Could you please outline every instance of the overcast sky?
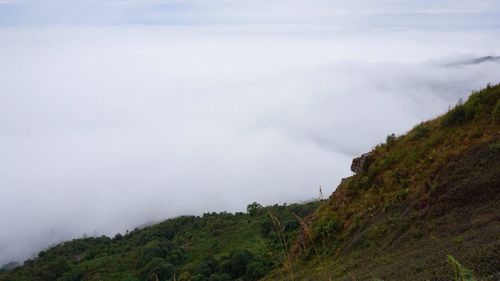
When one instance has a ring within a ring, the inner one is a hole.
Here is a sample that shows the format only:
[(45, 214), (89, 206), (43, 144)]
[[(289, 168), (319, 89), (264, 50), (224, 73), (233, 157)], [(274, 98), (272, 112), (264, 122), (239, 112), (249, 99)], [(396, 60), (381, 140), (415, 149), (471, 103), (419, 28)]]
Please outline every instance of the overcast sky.
[(317, 197), (319, 184), (330, 195), (342, 178), (350, 175), (349, 166), (352, 158), (369, 150), (391, 133), (403, 133), (419, 122), (439, 115), (460, 99), (491, 82), (500, 82), (500, 62), (492, 61), (475, 64), (467, 63), (476, 57), (500, 55), (500, 5), (498, 1), (387, 1), (207, 0), (164, 1), (158, 0), (60, 0), (0, 0), (0, 264), (31, 257), (35, 252), (61, 240), (88, 235), (112, 235), (145, 223), (183, 214), (199, 214), (210, 211), (240, 211), (253, 201), (268, 204), (302, 201)]

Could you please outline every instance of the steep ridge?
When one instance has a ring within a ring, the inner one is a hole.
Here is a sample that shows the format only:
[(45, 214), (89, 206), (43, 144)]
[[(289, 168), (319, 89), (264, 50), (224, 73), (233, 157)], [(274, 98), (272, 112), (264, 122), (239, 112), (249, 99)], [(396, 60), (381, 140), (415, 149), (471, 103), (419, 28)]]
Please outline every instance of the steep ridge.
[[(437, 119), (421, 123), (403, 136), (389, 135), (385, 143), (377, 146), (368, 154), (364, 154), (362, 167), (354, 160), (353, 167), (358, 173), (351, 177), (344, 179), (336, 190), (304, 224), (304, 228), (291, 254), (295, 261), (294, 269), (288, 274), (296, 280), (451, 280), (455, 273), (464, 275), (468, 268), (477, 280), (500, 280), (500, 85), (488, 85), (486, 89), (472, 94), (467, 102), (458, 104), (447, 113)], [(278, 275), (272, 275), (268, 279), (275, 279)]]

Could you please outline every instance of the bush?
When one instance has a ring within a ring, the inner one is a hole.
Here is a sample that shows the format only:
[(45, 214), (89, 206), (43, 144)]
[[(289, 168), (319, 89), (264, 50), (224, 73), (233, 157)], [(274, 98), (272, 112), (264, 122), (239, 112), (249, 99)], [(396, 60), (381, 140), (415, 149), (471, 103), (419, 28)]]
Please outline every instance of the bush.
[(267, 270), (266, 266), (262, 263), (258, 261), (251, 261), (247, 266), (246, 274), (249, 280), (257, 280), (264, 276), (267, 272)]
[(139, 279), (134, 277), (129, 276), (124, 279), (121, 281), (141, 281)]
[(147, 280), (155, 281), (160, 280), (170, 280), (172, 277), (174, 273), (174, 267), (172, 264), (168, 263), (161, 263), (152, 268), (148, 273), (146, 281)]
[(60, 257), (42, 267), (37, 269), (38, 280), (47, 281), (51, 281), (56, 280), (60, 277), (61, 277), (66, 273), (71, 271), (71, 269), (70, 265), (64, 258)]
[(192, 281), (206, 281), (206, 277), (200, 274), (196, 274), (198, 275), (193, 276)]
[(340, 225), (337, 218), (335, 216), (329, 215), (325, 215), (327, 216), (323, 216), (319, 219), (313, 223), (313, 227), (312, 227), (314, 239), (315, 239), (323, 237), (328, 237), (335, 233), (340, 229)]
[(386, 145), (388, 146), (392, 146), (396, 141), (396, 137), (394, 133), (390, 134), (386, 137)]
[(217, 281), (228, 281), (232, 280), (232, 279), (230, 275), (226, 273), (223, 273), (219, 275)]
[(491, 119), (493, 123), (497, 123), (500, 124), (500, 99), (499, 99), (496, 104), (494, 110), (492, 112)]
[(200, 275), (207, 277), (211, 276), (217, 269), (217, 261), (212, 257), (207, 257), (201, 262), (196, 271), (197, 274)]
[(261, 221), (259, 225), (260, 229), (260, 232), (262, 236), (267, 238), (270, 237), (274, 228), (274, 226), (270, 218), (265, 220)]
[(495, 142), (489, 145), (489, 147), (490, 151), (495, 152), (500, 152), (500, 141), (496, 141), (498, 142)]
[(414, 141), (415, 140), (421, 139), (429, 135), (430, 129), (426, 124), (422, 123), (415, 127), (411, 135), (411, 137)]
[(174, 272), (174, 266), (163, 259), (159, 257), (155, 257), (145, 266), (140, 270), (141, 280), (146, 280), (150, 281), (150, 280), (154, 281), (157, 277), (160, 280), (167, 280), (171, 278)]
[(453, 108), (444, 115), (442, 121), (442, 125), (446, 126), (447, 127), (451, 127), (456, 125), (461, 124), (466, 121), (469, 117), (470, 119), (470, 114), (467, 114), (466, 108), (464, 104), (463, 103), (459, 103)]
[(236, 250), (231, 253), (230, 257), (231, 263), (231, 271), (232, 273), (235, 277), (239, 277), (245, 275), (248, 263), (253, 259), (253, 254), (250, 252), (246, 250)]

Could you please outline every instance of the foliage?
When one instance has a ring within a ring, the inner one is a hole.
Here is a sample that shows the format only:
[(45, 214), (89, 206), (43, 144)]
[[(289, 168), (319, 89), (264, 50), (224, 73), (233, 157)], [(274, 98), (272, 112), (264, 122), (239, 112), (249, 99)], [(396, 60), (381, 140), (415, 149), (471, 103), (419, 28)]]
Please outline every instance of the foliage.
[(331, 215), (333, 216), (324, 216), (313, 222), (313, 225), (312, 230), (315, 235), (315, 237), (327, 237), (332, 235), (336, 233), (340, 228), (340, 226), (338, 220), (335, 216)]
[(370, 153), (370, 164), (366, 170), (343, 180), (334, 193), (309, 219), (312, 241), (305, 239), (297, 241), (294, 251), (296, 256), (307, 257), (317, 248), (328, 255), (319, 262), (315, 259), (296, 259), (301, 262), (294, 265), (295, 280), (328, 280), (327, 276), (331, 276), (333, 280), (368, 280), (378, 277), (388, 280), (447, 280), (453, 273), (439, 257), (451, 252), (465, 257), (480, 280), (494, 280), (493, 275), (500, 270), (499, 260), (500, 245), (490, 233), (496, 232), (494, 223), (500, 200), (500, 124), (497, 120), (500, 110), (500, 84), (472, 93), (467, 102), (460, 102), (442, 117), (421, 123), (402, 136), (388, 135), (385, 144), (376, 146)]
[(247, 213), (253, 216), (257, 215), (262, 209), (262, 207), (259, 203), (255, 202), (252, 202), (254, 203), (248, 205), (247, 208)]
[(498, 100), (492, 113), (491, 119), (493, 123), (500, 123), (500, 100)]
[(448, 255), (447, 258), (449, 262), (453, 269), (454, 275), (454, 281), (474, 281), (473, 275), (471, 270), (468, 269), (461, 265), (452, 255)]
[(430, 132), (430, 128), (424, 123), (421, 123), (415, 127), (410, 135), (413, 140), (418, 140), (424, 138), (428, 136)]
[(473, 115), (471, 114), (467, 115), (467, 111), (465, 106), (464, 106), (461, 102), (454, 107), (445, 115), (443, 117), (442, 124), (445, 126), (450, 127), (464, 122)]
[[(320, 203), (316, 201), (302, 204), (263, 206), (255, 202), (248, 205), (246, 213), (206, 213), (201, 216), (182, 216), (140, 229), (117, 235), (112, 239), (104, 236), (75, 239), (43, 251), (20, 267), (0, 272), (0, 281), (91, 281), (186, 280), (241, 281), (289, 279), (294, 280), (378, 280), (447, 280), (452, 276), (458, 281), (472, 281), (472, 271), (479, 280), (494, 280), (494, 274), (500, 271), (499, 259), (500, 245), (494, 234), (498, 232), (496, 224), (500, 198), (500, 94), (500, 85), (490, 85), (486, 89), (473, 93), (465, 103), (459, 103), (443, 116), (420, 124), (402, 136), (388, 135), (385, 144), (376, 146), (371, 153), (366, 170), (343, 180), (332, 196)], [(470, 270), (462, 266), (454, 256), (470, 266)], [(442, 257), (449, 253), (448, 264)], [(307, 258), (314, 254), (317, 259)]]
[(23, 266), (0, 273), (0, 280), (15, 281), (35, 280), (40, 281), (153, 281), (178, 280), (209, 280), (222, 281), (237, 280), (250, 281), (257, 280), (276, 267), (274, 254), (280, 247), (280, 243), (272, 229), (272, 223), (267, 212), (272, 212), (281, 220), (286, 222), (284, 231), (286, 243), (291, 244), (295, 239), (298, 229), (293, 213), (297, 213), (305, 217), (312, 213), (318, 206), (317, 200), (301, 204), (277, 205), (264, 207), (255, 202), (249, 205), (249, 213), (207, 213), (202, 216), (184, 216), (167, 220), (151, 226), (116, 235), (111, 239), (105, 236), (81, 238), (66, 242), (41, 252), (32, 260), (26, 261)]
[(393, 133), (391, 134), (389, 134), (386, 138), (386, 145), (389, 146), (393, 145), (396, 141), (396, 139), (397, 139), (395, 134)]

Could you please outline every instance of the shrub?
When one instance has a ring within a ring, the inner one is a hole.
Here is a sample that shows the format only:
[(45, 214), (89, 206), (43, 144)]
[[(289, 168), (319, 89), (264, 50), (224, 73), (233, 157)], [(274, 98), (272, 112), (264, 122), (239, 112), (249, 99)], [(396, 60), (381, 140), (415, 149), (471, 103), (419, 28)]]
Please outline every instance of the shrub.
[(121, 281), (141, 281), (137, 278), (133, 277), (128, 276), (130, 277), (127, 277)]
[(471, 117), (469, 116), (471, 115), (468, 116), (465, 105), (464, 104), (460, 102), (453, 108), (444, 115), (442, 121), (442, 125), (446, 126), (447, 127), (451, 127), (462, 123), (468, 120), (466, 119)]
[(175, 269), (173, 265), (169, 263), (161, 263), (150, 270), (148, 274), (148, 280), (170, 280), (174, 274), (174, 269)]
[(425, 137), (429, 134), (430, 130), (430, 129), (426, 124), (422, 123), (415, 127), (411, 135), (411, 137), (413, 140), (417, 140)]
[(396, 194), (396, 198), (398, 201), (403, 200), (407, 197), (409, 190), (409, 188), (403, 188), (405, 189), (399, 190)]
[(197, 274), (200, 274), (206, 277), (208, 277), (213, 273), (217, 271), (217, 261), (212, 257), (207, 257), (201, 262), (196, 271)]
[(267, 272), (267, 268), (266, 267), (262, 262), (256, 261), (251, 261), (247, 266), (246, 274), (249, 279), (252, 280), (257, 280), (264, 276)]
[(498, 142), (495, 142), (489, 145), (489, 147), (490, 151), (495, 152), (500, 152), (500, 141), (496, 141)]
[(198, 275), (194, 275), (192, 278), (192, 281), (206, 281), (206, 277), (200, 274), (196, 274)]
[(312, 227), (314, 239), (316, 239), (322, 237), (328, 237), (335, 233), (340, 229), (340, 225), (337, 218), (334, 216), (329, 215), (325, 215), (323, 216), (313, 223), (313, 227)]
[(392, 146), (396, 141), (396, 137), (394, 133), (390, 134), (386, 137), (386, 145), (388, 146)]
[(60, 257), (52, 261), (45, 266), (37, 269), (38, 280), (47, 281), (51, 281), (56, 280), (60, 277), (62, 277), (64, 273), (69, 272), (71, 269), (70, 265), (64, 258)]
[(500, 124), (500, 99), (499, 99), (496, 104), (494, 110), (492, 111), (491, 120), (493, 123), (497, 123)]
[(249, 262), (253, 259), (253, 254), (250, 252), (246, 250), (235, 250), (230, 254), (231, 270), (232, 274), (237, 277), (242, 276), (246, 273), (247, 266)]

